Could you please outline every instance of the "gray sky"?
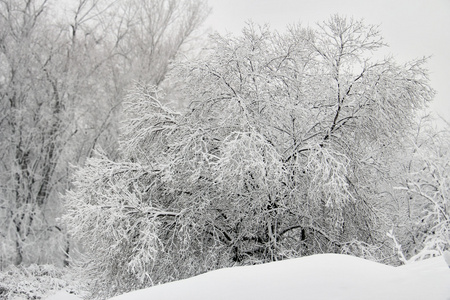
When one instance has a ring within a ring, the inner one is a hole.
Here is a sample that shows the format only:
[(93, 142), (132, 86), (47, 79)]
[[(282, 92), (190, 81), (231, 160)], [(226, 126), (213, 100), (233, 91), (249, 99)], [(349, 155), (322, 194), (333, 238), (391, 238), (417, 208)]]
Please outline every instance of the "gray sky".
[(251, 20), (259, 24), (268, 23), (273, 29), (282, 30), (289, 24), (300, 23), (306, 26), (326, 20), (333, 14), (337, 13), (359, 19), (363, 18), (367, 24), (380, 24), (381, 34), (389, 45), (387, 53), (392, 54), (398, 62), (404, 62), (408, 60), (425, 56), (432, 56), (428, 64), (432, 86), (438, 93), (431, 108), (440, 115), (450, 122), (450, 0), (207, 0), (214, 11), (206, 21), (207, 25), (221, 33), (240, 33), (246, 21)]

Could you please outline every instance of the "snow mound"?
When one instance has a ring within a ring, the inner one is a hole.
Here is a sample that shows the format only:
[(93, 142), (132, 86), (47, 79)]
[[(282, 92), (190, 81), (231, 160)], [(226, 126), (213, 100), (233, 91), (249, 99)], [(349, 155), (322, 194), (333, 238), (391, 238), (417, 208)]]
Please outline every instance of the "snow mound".
[(154, 299), (163, 300), (178, 299), (190, 300), (231, 299), (235, 300), (244, 299), (321, 299), (348, 300), (355, 299), (378, 300), (382, 299), (411, 300), (450, 300), (450, 269), (442, 257), (433, 258), (399, 267), (393, 267), (346, 255), (328, 254), (323, 254), (261, 265), (230, 268), (210, 272), (191, 278), (132, 292), (109, 299), (112, 300), (143, 300)]

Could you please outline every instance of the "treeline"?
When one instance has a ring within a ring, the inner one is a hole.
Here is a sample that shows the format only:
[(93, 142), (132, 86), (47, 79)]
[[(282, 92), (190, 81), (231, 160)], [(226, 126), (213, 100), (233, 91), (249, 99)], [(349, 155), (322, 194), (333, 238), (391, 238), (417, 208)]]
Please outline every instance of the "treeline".
[(203, 1), (156, 0), (152, 1), (124, 0), (117, 1), (85, 0), (63, 2), (42, 0), (0, 0), (0, 229), (1, 238), (0, 263), (4, 265), (9, 263), (52, 262), (63, 261), (67, 264), (70, 247), (65, 226), (56, 220), (64, 210), (64, 192), (71, 187), (69, 179), (72, 167), (84, 164), (87, 158), (92, 156), (94, 149), (103, 149), (112, 160), (118, 156), (118, 131), (123, 97), (135, 80), (158, 86), (162, 84), (169, 69), (169, 63), (189, 47), (194, 32), (201, 24), (210, 11)]

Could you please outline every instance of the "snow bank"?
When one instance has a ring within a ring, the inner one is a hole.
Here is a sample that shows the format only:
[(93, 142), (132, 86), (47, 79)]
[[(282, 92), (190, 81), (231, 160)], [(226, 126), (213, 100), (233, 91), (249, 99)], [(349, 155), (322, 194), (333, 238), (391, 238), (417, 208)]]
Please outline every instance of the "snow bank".
[(328, 254), (324, 254), (260, 265), (231, 268), (218, 270), (187, 279), (132, 292), (109, 299), (112, 300), (141, 300), (156, 299), (161, 300), (180, 299), (189, 300), (232, 299), (236, 300), (243, 299), (335, 299), (355, 299), (378, 300), (382, 299), (411, 300), (450, 300), (450, 269), (442, 257), (434, 258), (396, 268), (354, 257), (344, 255)]

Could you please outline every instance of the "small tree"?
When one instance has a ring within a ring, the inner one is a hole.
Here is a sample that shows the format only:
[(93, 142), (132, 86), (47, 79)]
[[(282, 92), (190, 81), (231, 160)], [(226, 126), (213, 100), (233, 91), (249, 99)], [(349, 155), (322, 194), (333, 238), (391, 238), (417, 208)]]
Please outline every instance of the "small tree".
[(322, 252), (334, 252), (376, 256), (375, 247), (380, 248), (386, 238), (382, 226), (389, 202), (381, 192), (390, 181), (389, 164), (393, 153), (401, 146), (404, 132), (414, 121), (414, 112), (433, 97), (421, 60), (399, 65), (389, 59), (375, 62), (368, 57), (384, 45), (376, 28), (351, 19), (334, 16), (317, 29), (292, 28), (284, 34), (249, 25), (238, 38), (213, 35), (211, 51), (201, 60), (180, 63), (171, 74), (171, 81), (177, 79), (182, 85), (180, 95), (192, 101), (187, 112), (177, 113), (162, 105), (161, 91), (141, 85), (128, 95), (121, 147), (121, 159), (114, 162), (102, 156), (89, 160), (86, 167), (78, 170), (74, 182), (75, 188), (68, 193), (69, 212), (66, 219), (73, 232), (88, 248), (84, 262), (90, 276), (101, 286), (114, 293), (135, 287), (182, 278), (222, 266), (257, 263)]
[(448, 127), (438, 130), (432, 127), (432, 123), (428, 117), (420, 120), (415, 135), (411, 135), (410, 148), (408, 158), (404, 163), (403, 171), (405, 175), (400, 186), (395, 187), (399, 192), (398, 197), (404, 207), (401, 222), (404, 229), (397, 232), (405, 255), (410, 260), (418, 260), (433, 256), (441, 255), (443, 251), (448, 250), (450, 246), (449, 178), (450, 174), (449, 158), (450, 142), (450, 132)]

